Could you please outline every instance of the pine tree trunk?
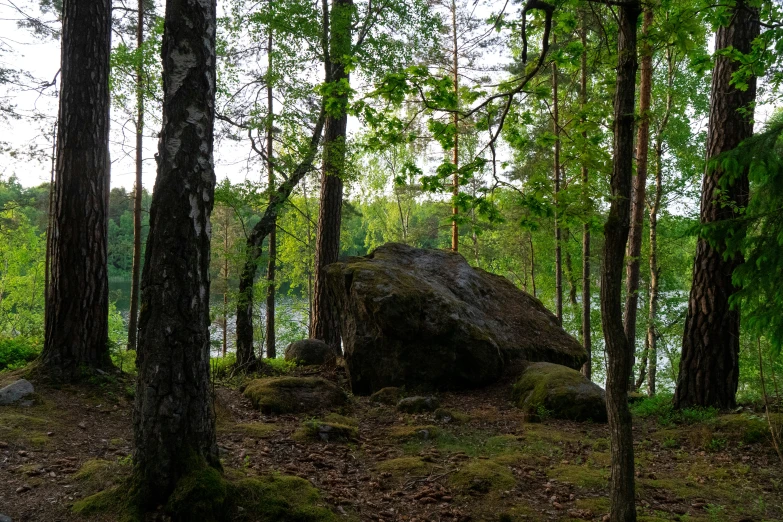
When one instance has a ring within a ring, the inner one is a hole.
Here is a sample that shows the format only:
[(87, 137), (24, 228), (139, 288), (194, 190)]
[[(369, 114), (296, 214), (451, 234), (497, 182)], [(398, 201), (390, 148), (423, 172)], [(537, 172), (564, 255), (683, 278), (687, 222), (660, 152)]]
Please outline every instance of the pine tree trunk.
[(142, 182), (143, 166), (144, 93), (143, 78), (143, 61), (141, 57), (141, 51), (144, 41), (144, 0), (139, 0), (137, 14), (137, 49), (139, 53), (139, 61), (136, 72), (136, 101), (137, 105), (136, 128), (136, 152), (136, 173), (134, 197), (134, 241), (132, 269), (129, 316), (128, 339), (127, 350), (135, 350), (137, 345), (139, 291), (140, 287), (142, 235), (142, 218), (141, 213), (143, 186)]
[(262, 217), (252, 230), (248, 237), (245, 252), (245, 262), (239, 280), (239, 287), (237, 303), (236, 336), (237, 366), (244, 369), (249, 369), (256, 359), (253, 343), (254, 334), (253, 329), (253, 286), (260, 257), (262, 253), (262, 243), (276, 227), (277, 217), (285, 202), (297, 185), (312, 168), (324, 128), (325, 114), (322, 107), (311, 138), (308, 152), (289, 178), (272, 193), (269, 203)]
[(618, 60), (616, 87), (614, 102), (614, 125), (613, 168), (611, 178), (611, 205), (604, 231), (605, 239), (603, 268), (601, 274), (601, 312), (608, 363), (606, 394), (611, 443), (610, 522), (630, 522), (636, 520), (634, 477), (634, 458), (631, 415), (627, 403), (631, 355), (630, 346), (625, 334), (622, 317), (622, 280), (625, 250), (630, 226), (631, 188), (633, 173), (635, 88), (637, 67), (637, 22), (640, 12), (640, 2), (633, 0), (621, 3), (619, 11)]
[[(582, 342), (587, 354), (587, 359), (582, 368), (583, 375), (588, 379), (592, 379), (592, 352), (591, 329), (591, 264), (590, 260), (591, 250), (591, 237), (589, 224), (585, 223), (583, 227), (582, 250)], [(581, 40), (583, 47), (580, 68), (580, 107), (583, 112), (587, 104), (587, 46), (586, 15), (582, 12)], [(585, 203), (589, 203), (589, 171), (585, 162), (581, 165), (582, 193)], [(583, 130), (582, 137), (586, 144), (587, 138), (587, 132)]]
[(214, 202), (213, 137), (216, 63), (215, 46), (216, 10), (215, 0), (186, 0), (166, 3), (162, 56), (163, 72), (163, 122), (158, 151), (158, 171), (150, 212), (150, 226), (142, 278), (142, 301), (139, 326), (138, 372), (134, 413), (134, 467), (142, 508), (153, 508), (165, 502), (179, 480), (195, 466), (205, 464), (220, 469), (209, 377), (210, 338), (210, 217)]
[(76, 379), (83, 369), (112, 367), (108, 346), (108, 285), (107, 262), (108, 199), (110, 177), (109, 144), (109, 65), (111, 18), (111, 2), (107, 0), (65, 0), (63, 4), (61, 82), (53, 223), (50, 254), (51, 258), (49, 298), (46, 305), (45, 341), (41, 359), (41, 371), (57, 379)]
[(628, 340), (631, 357), (630, 386), (634, 388), (633, 369), (635, 353), (636, 327), (639, 296), (640, 266), (640, 259), (644, 226), (644, 216), (648, 167), (650, 112), (653, 66), (652, 61), (653, 49), (647, 40), (653, 21), (653, 12), (650, 6), (646, 6), (643, 15), (641, 57), (639, 108), (640, 119), (638, 131), (636, 160), (637, 172), (634, 180), (630, 229), (627, 250), (626, 283), (626, 295), (624, 321), (625, 334)]
[[(266, 319), (266, 358), (276, 358), (275, 314), (276, 295), (275, 278), (277, 255), (276, 225), (276, 219), (269, 234), (269, 250), (267, 274)], [(270, 26), (268, 38), (268, 67), (267, 90), (268, 117), (266, 143), (268, 186), (270, 192), (275, 185), (275, 178), (273, 166), (273, 154), (274, 150), (273, 137), (273, 118), (274, 114), (273, 107), (272, 64), (273, 31)]]
[[(562, 326), (563, 312), (563, 281), (562, 250), (561, 246), (562, 234), (559, 222), (559, 216), (558, 201), (560, 189), (560, 151), (561, 147), (560, 136), (558, 95), (558, 68), (556, 62), (552, 62), (553, 112), (553, 129), (555, 138), (554, 153), (553, 175), (554, 181), (554, 203), (555, 209), (554, 213), (555, 229), (555, 301), (556, 316), (558, 321)], [(552, 43), (557, 44), (556, 37)]]
[[(736, 406), (735, 396), (738, 384), (739, 362), (739, 311), (730, 309), (729, 298), (736, 290), (732, 282), (732, 272), (742, 261), (741, 254), (724, 260), (725, 244), (711, 245), (701, 237), (698, 241), (684, 334), (682, 354), (674, 403), (679, 408), (694, 406), (729, 408)], [(725, 56), (717, 56), (712, 79), (707, 155), (708, 162), (720, 154), (733, 149), (753, 133), (753, 105), (756, 95), (756, 79), (750, 77), (746, 91), (737, 90), (731, 83), (733, 73), (738, 69), (738, 63)], [(743, 207), (747, 205), (749, 186), (747, 172), (740, 176), (728, 187), (722, 187), (721, 180), (724, 174), (720, 167), (713, 169), (709, 165), (703, 179), (701, 206), (701, 224), (709, 225), (737, 217), (733, 206)], [(739, 0), (733, 11), (728, 27), (719, 27), (716, 36), (716, 50), (731, 48), (743, 53), (750, 52), (752, 41), (759, 35), (760, 27), (758, 8), (750, 7), (746, 1)], [(718, 192), (731, 203), (727, 205), (718, 201)]]
[[(324, 341), (338, 354), (342, 354), (339, 318), (335, 309), (331, 306), (324, 279), (324, 268), (337, 261), (339, 256), (343, 190), (343, 178), (345, 167), (347, 127), (347, 94), (338, 96), (336, 107), (328, 112), (325, 127), (320, 204), (316, 244), (313, 323), (312, 328), (314, 338)], [(331, 38), (329, 43), (331, 59), (326, 62), (328, 81), (334, 84), (350, 80), (343, 58), (350, 54), (351, 42), (351, 18), (354, 8), (352, 0), (334, 0), (330, 17)]]

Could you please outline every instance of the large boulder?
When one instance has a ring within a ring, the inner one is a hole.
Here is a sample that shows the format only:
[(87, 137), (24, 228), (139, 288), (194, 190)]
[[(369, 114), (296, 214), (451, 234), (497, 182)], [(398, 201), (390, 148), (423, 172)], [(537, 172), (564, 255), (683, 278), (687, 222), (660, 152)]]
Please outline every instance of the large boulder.
[(513, 398), (516, 405), (524, 410), (534, 418), (550, 417), (579, 421), (607, 422), (607, 415), (604, 389), (587, 379), (579, 371), (559, 365), (543, 362), (528, 365), (513, 387)]
[(304, 339), (289, 344), (285, 350), (285, 360), (292, 361), (296, 361), (300, 364), (305, 365), (321, 365), (331, 359), (335, 359), (335, 352), (323, 341), (315, 339)]
[(326, 267), (326, 280), (331, 302), (340, 312), (345, 361), (354, 394), (368, 394), (388, 386), (404, 386), (410, 389), (455, 389), (475, 387), (491, 383), (499, 377), (508, 363), (514, 360), (547, 361), (578, 369), (586, 359), (586, 353), (579, 343), (559, 326), (556, 317), (534, 297), (519, 289), (507, 279), (470, 266), (461, 255), (446, 251), (419, 249), (399, 244), (386, 244), (365, 257), (353, 257)]
[(34, 393), (34, 387), (30, 382), (24, 379), (21, 379), (1, 389), (0, 390), (0, 405), (9, 405), (21, 401)]

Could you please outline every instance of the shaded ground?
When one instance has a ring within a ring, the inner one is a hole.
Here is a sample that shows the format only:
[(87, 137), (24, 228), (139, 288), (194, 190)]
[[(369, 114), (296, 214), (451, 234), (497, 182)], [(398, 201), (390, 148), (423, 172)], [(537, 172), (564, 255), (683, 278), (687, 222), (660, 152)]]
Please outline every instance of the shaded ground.
[[(485, 390), (440, 395), (442, 407), (452, 413), (451, 422), (438, 421), (432, 413), (402, 415), (389, 406), (371, 405), (367, 398), (354, 398), (348, 406), (318, 418), (345, 426), (358, 425), (358, 436), (349, 441), (325, 442), (311, 438), (303, 427), (314, 415), (262, 415), (237, 390), (229, 387), (217, 387), (218, 436), (225, 467), (231, 476), (253, 476), (274, 471), (307, 479), (322, 492), (322, 501), (344, 521), (434, 521), (601, 520), (608, 511), (607, 491), (609, 447), (606, 425), (557, 421), (527, 423), (522, 413), (511, 406), (509, 382)], [(38, 388), (37, 404), (27, 408), (0, 408), (0, 512), (17, 521), (57, 521), (86, 520), (70, 512), (72, 503), (110, 484), (130, 468), (132, 389), (128, 380), (89, 387)], [(710, 419), (689, 426), (662, 427), (652, 420), (635, 419), (639, 520), (783, 521), (783, 468), (765, 439), (762, 419), (744, 413)], [(92, 473), (95, 458), (112, 463), (106, 473)], [(11, 374), (0, 375), (0, 385), (14, 379)], [(331, 373), (326, 378), (343, 381)]]

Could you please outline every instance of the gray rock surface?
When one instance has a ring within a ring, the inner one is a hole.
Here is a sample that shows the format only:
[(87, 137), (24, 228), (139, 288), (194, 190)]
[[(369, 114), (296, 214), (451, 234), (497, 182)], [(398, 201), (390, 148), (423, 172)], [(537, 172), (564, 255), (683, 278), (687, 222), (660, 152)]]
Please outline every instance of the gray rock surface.
[(482, 386), (497, 380), (509, 363), (514, 360), (547, 361), (578, 369), (587, 358), (581, 344), (559, 326), (556, 318), (539, 300), (519, 289), (507, 279), (470, 266), (461, 255), (447, 251), (419, 249), (399, 244), (386, 244), (365, 257), (355, 257), (327, 266), (326, 273), (329, 296), (340, 315), (345, 359), (353, 393), (368, 394), (390, 386), (404, 386), (408, 389), (460, 389)]
[(34, 393), (34, 388), (31, 382), (24, 379), (21, 379), (1, 389), (0, 390), (0, 405), (10, 405), (18, 402)]
[(303, 365), (321, 365), (334, 357), (334, 353), (325, 342), (315, 339), (303, 339), (289, 344), (285, 350), (285, 360), (292, 361), (297, 361)]

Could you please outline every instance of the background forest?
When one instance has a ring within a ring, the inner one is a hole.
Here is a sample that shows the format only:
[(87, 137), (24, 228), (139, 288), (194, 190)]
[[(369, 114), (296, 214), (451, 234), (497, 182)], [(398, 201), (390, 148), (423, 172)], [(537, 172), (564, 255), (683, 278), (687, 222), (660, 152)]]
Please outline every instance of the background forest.
[[(459, 250), (472, 265), (505, 276), (561, 314), (565, 329), (581, 338), (587, 325), (593, 355), (592, 370), (598, 383), (606, 377), (598, 300), (603, 224), (608, 207), (611, 136), (611, 106), (616, 48), (611, 10), (596, 3), (588, 12), (558, 9), (554, 22), (551, 62), (509, 107), (501, 132), (494, 127), (498, 120), (478, 112), (450, 127), (448, 114), (426, 108), (439, 97), (454, 97), (448, 102), (466, 108), (516, 74), (513, 64), (522, 51), (514, 5), (455, 1), (442, 3), (386, 2), (382, 7), (357, 6), (356, 24), (363, 20), (350, 62), (352, 106), (342, 180), (346, 184), (339, 255), (362, 256), (388, 241), (429, 248), (450, 248), (454, 222), (458, 224)], [(308, 170), (286, 201), (277, 221), (274, 260), (274, 346), (267, 344), (266, 302), (255, 300), (257, 353), (278, 354), (288, 342), (309, 336), (313, 308), (314, 264), (319, 202), (319, 158), (303, 156), (303, 143), (314, 122), (323, 56), (317, 4), (278, 1), (260, 11), (255, 4), (235, 1), (223, 4), (219, 27), (218, 151), (224, 149), (222, 169), (233, 173), (217, 187), (213, 223), (211, 276), (214, 355), (231, 358), (235, 348), (236, 284), (244, 262), (248, 235), (266, 208), (270, 186), (299, 166)], [(641, 37), (652, 57), (648, 179), (639, 252), (639, 287), (626, 295), (638, 295), (634, 371), (639, 388), (646, 389), (648, 367), (655, 363), (658, 389), (671, 392), (676, 381), (698, 224), (711, 65), (710, 36), (722, 12), (701, 8), (699, 2), (662, 2), (651, 8), (653, 15)], [(10, 160), (2, 179), (0, 368), (14, 368), (34, 358), (42, 347), (45, 257), (50, 185), (23, 186), (15, 159), (37, 157), (42, 172), (48, 165), (45, 141), (24, 151), (6, 142), (4, 156)], [(143, 32), (139, 34), (131, 10), (115, 12), (112, 58), (112, 112), (121, 161), (128, 161), (137, 145), (140, 159), (157, 131), (161, 93), (157, 79), (162, 20), (154, 3), (145, 4)], [(117, 186), (111, 190), (108, 241), (112, 310), (111, 339), (115, 355), (127, 349), (134, 248), (134, 191)], [(742, 329), (739, 397), (751, 399), (758, 397), (758, 330)], [(760, 87), (757, 131), (772, 125), (779, 100), (777, 67), (767, 59), (770, 73)], [(58, 37), (55, 3), (25, 23), (43, 39)], [(42, 129), (54, 119), (8, 103), (3, 112), (4, 123), (35, 121)], [(768, 370), (782, 377), (783, 363), (768, 334), (761, 336), (761, 347)], [(34, 79), (21, 68), (5, 68), (7, 99)], [(141, 191), (141, 249), (145, 245), (150, 195)], [(256, 277), (255, 296), (267, 295), (271, 278)], [(269, 249), (264, 249), (257, 266), (268, 273)], [(459, 168), (458, 193), (452, 197), (454, 167)], [(534, 16), (530, 29), (538, 39), (541, 19)], [(649, 339), (654, 337), (657, 350), (648, 363)], [(54, 85), (39, 87), (44, 96), (54, 96)], [(586, 232), (592, 237), (592, 248), (586, 252), (583, 243)], [(5, 61), (13, 66), (13, 48), (7, 47)], [(589, 300), (589, 324), (583, 313), (585, 295)], [(444, 75), (440, 83), (425, 78), (429, 74)], [(422, 100), (411, 86), (428, 90)], [(139, 172), (152, 165), (139, 160)], [(141, 123), (138, 141), (132, 129)]]

